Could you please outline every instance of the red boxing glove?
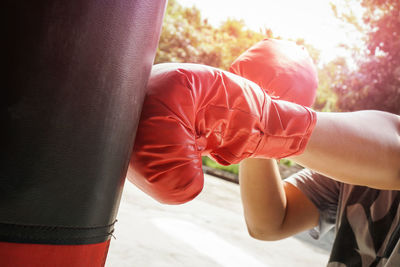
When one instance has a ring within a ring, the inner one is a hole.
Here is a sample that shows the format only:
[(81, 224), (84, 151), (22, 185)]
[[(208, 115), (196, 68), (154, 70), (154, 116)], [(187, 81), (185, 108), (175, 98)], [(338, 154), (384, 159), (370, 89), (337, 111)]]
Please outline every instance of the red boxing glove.
[(254, 157), (279, 158), (299, 154), (304, 150), (316, 122), (315, 112), (305, 107), (282, 100), (274, 100), (256, 84), (237, 75), (204, 65), (188, 64), (161, 64), (153, 67), (139, 124), (133, 153), (130, 164), (128, 179), (154, 198), (163, 203), (175, 204), (187, 202), (199, 194), (203, 186), (202, 155), (209, 155), (222, 164), (239, 163), (243, 158)]
[(311, 58), (304, 47), (298, 45), (293, 42), (273, 39), (266, 39), (257, 43), (242, 54), (233, 62), (230, 68), (231, 72), (250, 80), (254, 82), (267, 91), (270, 96), (276, 96), (281, 99), (307, 106), (311, 106), (314, 102), (316, 95), (316, 91), (318, 84), (318, 80), (317, 71)]

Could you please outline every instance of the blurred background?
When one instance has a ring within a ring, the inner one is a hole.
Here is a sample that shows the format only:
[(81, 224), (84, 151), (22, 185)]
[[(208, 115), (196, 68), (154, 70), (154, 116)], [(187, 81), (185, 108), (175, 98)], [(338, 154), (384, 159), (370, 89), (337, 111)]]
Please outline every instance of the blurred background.
[[(226, 70), (239, 55), (255, 43), (265, 38), (274, 38), (291, 40), (306, 47), (317, 67), (319, 75), (319, 85), (314, 110), (330, 112), (370, 109), (381, 110), (400, 115), (400, 0), (394, 0), (248, 0), (244, 1), (226, 0), (169, 0), (156, 56), (155, 63), (170, 62), (186, 62), (206, 64)], [(237, 181), (238, 165), (221, 166), (204, 156), (203, 160), (204, 170), (207, 174), (205, 188), (199, 197), (187, 204), (178, 206), (161, 205), (148, 197), (127, 182), (122, 201), (116, 233), (116, 240), (112, 240), (107, 266), (280, 266), (324, 266), (328, 258), (332, 234), (319, 242), (315, 242), (304, 233), (293, 238), (276, 242), (262, 242), (253, 240), (248, 236), (243, 218)], [(288, 160), (280, 160), (281, 176), (286, 177), (302, 168)]]

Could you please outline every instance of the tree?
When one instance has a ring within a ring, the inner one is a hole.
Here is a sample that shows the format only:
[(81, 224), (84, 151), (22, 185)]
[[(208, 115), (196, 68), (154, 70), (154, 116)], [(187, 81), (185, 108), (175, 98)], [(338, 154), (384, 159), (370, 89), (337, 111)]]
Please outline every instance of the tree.
[(243, 52), (253, 44), (267, 37), (272, 37), (272, 31), (266, 29), (265, 33), (255, 32), (247, 28), (245, 24), (242, 20), (229, 19), (222, 23), (220, 27), (216, 28), (208, 24), (207, 20), (202, 19), (200, 12), (197, 8), (193, 7), (189, 8), (182, 7), (176, 0), (170, 0), (168, 3), (155, 61), (155, 63), (168, 62), (187, 62), (204, 64), (224, 69), (228, 69), (231, 63)]
[[(211, 41), (213, 29), (206, 21), (202, 21), (201, 18), (200, 11), (195, 8), (185, 8), (180, 5), (174, 0), (170, 0), (168, 3), (156, 56), (155, 63), (168, 62), (198, 62), (202, 54), (207, 53), (208, 47), (202, 45), (204, 42)], [(218, 59), (213, 59), (217, 61), (213, 64), (218, 64)]]
[(363, 109), (374, 109), (388, 111), (396, 114), (400, 114), (400, 0), (361, 0), (361, 6), (365, 9), (362, 17), (363, 25), (356, 21), (349, 11), (338, 15), (338, 17), (350, 23), (365, 34), (364, 42), (364, 46), (356, 58), (357, 66), (356, 70), (348, 73), (343, 81), (337, 84), (334, 88), (338, 96), (338, 105), (340, 109), (351, 111)]
[(313, 109), (326, 112), (338, 111), (337, 103), (338, 99), (338, 95), (334, 93), (332, 89), (343, 81), (346, 76), (345, 75), (349, 72), (347, 64), (344, 58), (339, 57), (325, 64), (318, 69), (318, 77), (319, 83), (318, 87), (316, 100), (313, 106)]
[(294, 40), (297, 44), (305, 47), (317, 68), (318, 74), (318, 86), (316, 98), (315, 102), (312, 107), (314, 110), (327, 112), (336, 111), (338, 110), (336, 103), (337, 101), (337, 95), (333, 92), (332, 87), (340, 81), (343, 80), (343, 75), (348, 69), (345, 59), (340, 57), (333, 60), (327, 63), (321, 64), (320, 51), (310, 44), (306, 43), (304, 39), (298, 39)]

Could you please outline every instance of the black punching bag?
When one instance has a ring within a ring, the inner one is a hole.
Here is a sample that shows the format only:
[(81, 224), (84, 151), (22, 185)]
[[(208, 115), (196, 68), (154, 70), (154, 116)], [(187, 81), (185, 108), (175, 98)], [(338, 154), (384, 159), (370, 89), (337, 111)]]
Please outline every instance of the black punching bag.
[(2, 37), (4, 61), (3, 67), (1, 118), (0, 219), (0, 266), (104, 266), (110, 238), (112, 233), (147, 82), (158, 42), (166, 0), (38, 0), (21, 0), (17, 1), (7, 1), (3, 13), (5, 32)]

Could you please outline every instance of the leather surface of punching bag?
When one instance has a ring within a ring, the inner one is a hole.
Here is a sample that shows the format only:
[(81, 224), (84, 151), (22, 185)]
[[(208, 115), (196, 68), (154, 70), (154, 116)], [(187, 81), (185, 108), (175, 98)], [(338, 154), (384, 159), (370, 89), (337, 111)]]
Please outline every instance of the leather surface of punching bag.
[[(12, 254), (22, 248), (15, 244), (23, 244), (22, 255), (31, 253), (27, 244), (50, 246), (51, 250), (40, 266), (55, 266), (54, 262), (46, 263), (46, 259), (52, 261), (58, 248), (107, 243), (112, 235), (120, 198), (145, 92), (145, 88), (157, 47), (166, 0), (79, 0), (61, 1), (57, 0), (23, 1), (7, 1), (3, 16), (6, 23), (3, 38), (5, 64), (1, 110), (1, 121), (2, 127), (0, 171), (0, 248), (0, 266), (17, 266), (19, 254)], [(68, 266), (82, 266), (78, 262), (70, 262)]]

